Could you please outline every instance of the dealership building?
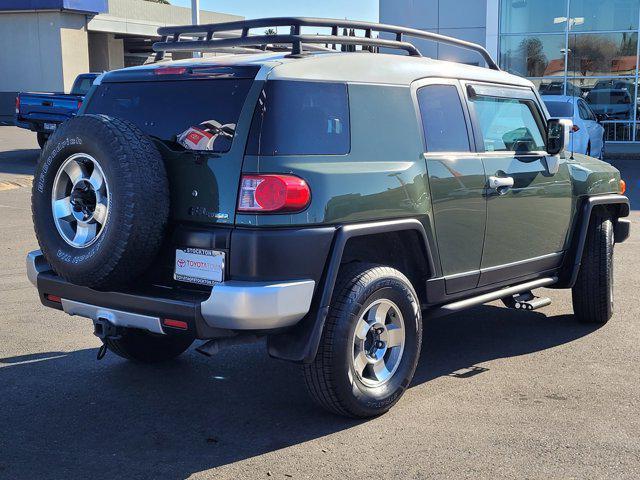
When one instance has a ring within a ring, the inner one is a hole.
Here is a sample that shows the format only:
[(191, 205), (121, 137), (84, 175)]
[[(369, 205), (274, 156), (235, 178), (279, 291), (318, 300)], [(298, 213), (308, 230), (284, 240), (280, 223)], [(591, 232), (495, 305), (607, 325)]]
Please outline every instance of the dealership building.
[[(531, 79), (544, 95), (559, 94), (582, 96), (596, 113), (603, 115), (607, 142), (617, 144), (620, 150), (640, 150), (640, 123), (638, 99), (638, 36), (640, 24), (640, 0), (455, 0), (380, 0), (380, 22), (414, 27), (460, 38), (484, 45), (497, 60), (502, 69)], [(473, 53), (447, 46), (418, 42), (421, 53), (435, 58), (455, 60), (477, 65), (482, 61)]]
[[(0, 51), (0, 121), (12, 120), (16, 91), (69, 92), (76, 76), (81, 73), (105, 71), (143, 63), (152, 53), (151, 45), (158, 37), (157, 30), (160, 26), (191, 24), (191, 9), (141, 0), (0, 0), (0, 43), (3, 47)], [(244, 17), (201, 10), (201, 23), (212, 23), (239, 20)]]

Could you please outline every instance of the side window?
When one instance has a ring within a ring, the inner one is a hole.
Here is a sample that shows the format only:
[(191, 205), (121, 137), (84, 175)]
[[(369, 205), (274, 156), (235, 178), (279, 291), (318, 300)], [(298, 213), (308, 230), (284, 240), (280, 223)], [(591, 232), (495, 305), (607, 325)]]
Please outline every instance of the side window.
[(579, 101), (578, 104), (579, 114), (581, 119), (585, 120), (589, 120), (590, 118), (590, 113), (587, 108), (583, 101)]
[(585, 109), (588, 115), (588, 119), (593, 121), (597, 121), (597, 118), (594, 112), (593, 111), (586, 102), (583, 102)]
[(427, 152), (470, 152), (469, 139), (463, 110), (457, 88), (452, 85), (430, 85), (421, 88), (417, 91), (417, 95), (421, 116)]
[(255, 109), (247, 145), (247, 154), (272, 156), (279, 155), (342, 155), (350, 153), (349, 103), (347, 85), (342, 83), (309, 82), (299, 81), (273, 80), (267, 82), (261, 94)]
[(479, 96), (472, 100), (482, 133), (486, 151), (513, 151), (522, 153), (545, 150), (544, 135), (536, 119), (534, 103), (530, 101), (517, 99)]

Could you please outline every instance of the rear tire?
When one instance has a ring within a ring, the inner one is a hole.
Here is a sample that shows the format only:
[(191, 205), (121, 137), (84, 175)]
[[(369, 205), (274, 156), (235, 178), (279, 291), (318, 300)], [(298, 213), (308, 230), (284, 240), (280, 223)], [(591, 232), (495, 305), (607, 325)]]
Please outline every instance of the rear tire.
[(108, 349), (120, 357), (130, 360), (142, 363), (154, 363), (166, 361), (174, 359), (188, 349), (193, 342), (194, 338), (188, 335), (180, 336), (175, 336), (154, 334), (143, 330), (127, 328), (123, 332), (121, 338), (117, 339), (107, 339), (106, 344)]
[(49, 134), (42, 132), (37, 132), (37, 141), (40, 148), (43, 149), (49, 137)]
[(614, 309), (613, 278), (613, 263), (614, 243), (613, 224), (611, 218), (595, 215), (591, 217), (580, 268), (576, 283), (572, 289), (572, 299), (575, 316), (580, 322), (587, 323), (605, 324), (612, 317)]
[(338, 415), (362, 418), (376, 416), (386, 412), (398, 401), (408, 387), (414, 375), (420, 353), (422, 338), (422, 322), (419, 302), (411, 282), (400, 272), (390, 267), (356, 263), (344, 268), (334, 290), (334, 296), (316, 357), (312, 363), (304, 366), (305, 381), (311, 396), (322, 407)]

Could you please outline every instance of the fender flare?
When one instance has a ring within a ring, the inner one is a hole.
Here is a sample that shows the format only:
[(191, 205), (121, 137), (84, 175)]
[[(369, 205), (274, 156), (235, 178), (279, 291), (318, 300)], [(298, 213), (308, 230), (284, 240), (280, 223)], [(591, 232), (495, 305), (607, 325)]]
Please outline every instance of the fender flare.
[(321, 338), (326, 318), (328, 314), (345, 247), (349, 239), (360, 236), (403, 231), (416, 231), (421, 238), (425, 249), (427, 264), (430, 272), (435, 272), (435, 263), (424, 226), (418, 219), (402, 219), (389, 221), (347, 225), (338, 228), (336, 232), (328, 261), (318, 289), (315, 295), (310, 312), (294, 327), (280, 334), (269, 336), (267, 344), (269, 355), (275, 358), (301, 363), (311, 363), (315, 358)]
[(616, 220), (622, 217), (628, 217), (630, 210), (630, 206), (628, 197), (617, 194), (606, 194), (587, 197), (578, 208), (578, 212), (576, 222), (572, 230), (574, 234), (566, 254), (561, 271), (560, 281), (554, 285), (548, 288), (572, 288), (576, 281), (580, 269), (583, 252), (585, 247), (590, 218), (595, 207), (605, 205), (617, 206), (618, 210)]

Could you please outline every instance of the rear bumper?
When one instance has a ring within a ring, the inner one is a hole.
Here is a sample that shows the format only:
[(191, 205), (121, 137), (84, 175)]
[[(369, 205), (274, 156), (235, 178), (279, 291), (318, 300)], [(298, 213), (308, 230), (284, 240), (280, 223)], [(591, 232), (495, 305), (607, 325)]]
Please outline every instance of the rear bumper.
[[(164, 319), (182, 320), (188, 324), (191, 331), (200, 338), (208, 338), (212, 329), (264, 331), (280, 329), (294, 325), (307, 314), (310, 308), (315, 286), (315, 280), (302, 280), (271, 282), (227, 281), (214, 286), (210, 293), (167, 289), (163, 288), (149, 289), (143, 291), (103, 292), (72, 284), (59, 277), (53, 272), (40, 251), (33, 251), (26, 256), (27, 277), (38, 289), (42, 303), (46, 306), (61, 309), (67, 313), (93, 319), (106, 319), (117, 325), (147, 330), (156, 333), (167, 333), (171, 328), (163, 324)], [(60, 297), (60, 302), (51, 301), (48, 296)]]

